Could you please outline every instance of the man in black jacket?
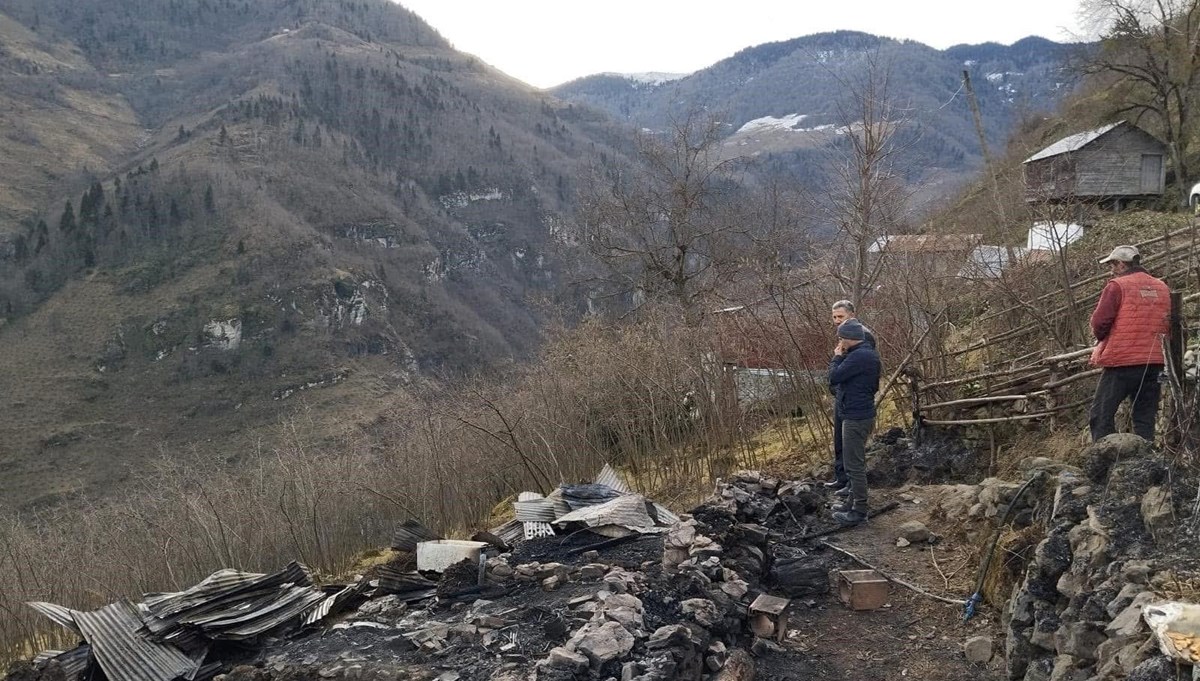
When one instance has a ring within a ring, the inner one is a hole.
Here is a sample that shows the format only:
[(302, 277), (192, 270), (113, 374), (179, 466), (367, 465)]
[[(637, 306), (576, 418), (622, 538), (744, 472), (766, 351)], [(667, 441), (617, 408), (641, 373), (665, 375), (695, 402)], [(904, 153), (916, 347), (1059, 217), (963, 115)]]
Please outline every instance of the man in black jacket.
[(835, 407), (842, 420), (842, 447), (844, 464), (850, 483), (850, 493), (846, 501), (835, 507), (834, 519), (845, 525), (856, 525), (866, 520), (868, 507), (865, 452), (866, 442), (874, 427), (876, 415), (875, 394), (878, 390), (881, 372), (881, 362), (876, 349), (865, 342), (865, 328), (855, 320), (851, 319), (839, 325), (837, 334), (839, 341), (829, 367), (829, 383), (837, 396)]
[[(835, 408), (834, 413), (833, 443), (834, 457), (834, 479), (825, 483), (825, 487), (834, 489), (837, 496), (849, 496), (849, 480), (844, 466), (843, 455), (842, 430), (842, 418)], [(853, 319), (857, 321), (854, 304), (848, 300), (840, 300), (833, 303), (831, 307), (831, 320), (836, 328), (848, 320)], [(877, 346), (875, 337), (869, 328), (863, 325), (865, 343), (873, 348)], [(836, 391), (831, 388), (835, 398), (835, 404), (837, 395)]]

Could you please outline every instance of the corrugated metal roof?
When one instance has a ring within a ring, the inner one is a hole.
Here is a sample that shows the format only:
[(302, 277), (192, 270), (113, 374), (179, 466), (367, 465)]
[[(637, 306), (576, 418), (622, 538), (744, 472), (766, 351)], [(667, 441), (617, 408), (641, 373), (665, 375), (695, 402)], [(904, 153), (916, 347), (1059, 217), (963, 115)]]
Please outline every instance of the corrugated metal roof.
[(867, 248), (869, 252), (874, 253), (884, 252), (891, 253), (926, 253), (965, 252), (970, 250), (983, 239), (981, 234), (902, 234), (900, 235), (885, 235), (879, 238)]
[(199, 670), (203, 659), (193, 660), (176, 647), (152, 641), (144, 635), (145, 629), (136, 607), (123, 599), (93, 612), (73, 612), (73, 619), (92, 648), (92, 652), (110, 681), (172, 681), (178, 678), (191, 679)]
[(1115, 123), (1065, 137), (1029, 157), (1022, 163), (1027, 163), (1075, 151), (1089, 144), (1115, 128), (1125, 123), (1125, 121), (1120, 121)]

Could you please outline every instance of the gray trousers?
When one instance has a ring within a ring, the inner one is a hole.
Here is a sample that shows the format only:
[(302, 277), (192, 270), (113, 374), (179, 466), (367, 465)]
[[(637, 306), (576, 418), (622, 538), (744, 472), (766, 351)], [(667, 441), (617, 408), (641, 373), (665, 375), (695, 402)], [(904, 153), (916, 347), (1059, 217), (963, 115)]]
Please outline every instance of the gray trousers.
[(868, 503), (865, 450), (867, 440), (874, 428), (875, 418), (861, 420), (842, 419), (842, 452), (845, 469), (849, 478), (851, 491), (850, 498), (853, 510), (864, 513), (868, 512)]

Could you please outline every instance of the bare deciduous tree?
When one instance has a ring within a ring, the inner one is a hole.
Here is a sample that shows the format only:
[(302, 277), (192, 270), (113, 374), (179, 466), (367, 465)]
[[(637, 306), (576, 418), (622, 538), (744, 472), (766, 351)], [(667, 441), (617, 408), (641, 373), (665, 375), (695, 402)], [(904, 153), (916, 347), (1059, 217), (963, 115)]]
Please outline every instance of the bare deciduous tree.
[(858, 305), (879, 274), (881, 261), (871, 262), (870, 247), (899, 224), (911, 190), (899, 171), (907, 145), (901, 138), (900, 132), (908, 122), (907, 110), (897, 105), (890, 90), (890, 71), (869, 55), (864, 71), (859, 76), (844, 83), (848, 95), (838, 104), (841, 141), (836, 145), (831, 168), (830, 190), (820, 203), (839, 233), (839, 255), (834, 274), (851, 300)]
[(1110, 75), (1130, 88), (1125, 101), (1114, 113), (1120, 116), (1131, 115), (1136, 124), (1146, 115), (1156, 120), (1167, 145), (1183, 204), (1187, 204), (1190, 175), (1185, 154), (1195, 100), (1197, 79), (1200, 74), (1200, 0), (1085, 0), (1081, 10), (1091, 27), (1102, 39), (1101, 47), (1088, 57), (1083, 67), (1085, 73)]
[(638, 166), (620, 169), (602, 169), (582, 192), (580, 213), (584, 239), (589, 251), (605, 265), (605, 282), (621, 293), (643, 294), (648, 299), (667, 301), (679, 306), (688, 325), (697, 325), (704, 316), (706, 301), (711, 301), (722, 286), (732, 282), (747, 263), (746, 250), (754, 241), (749, 237), (754, 226), (743, 218), (738, 199), (743, 193), (741, 159), (721, 156), (721, 124), (713, 118), (694, 112), (675, 122), (665, 135), (642, 132), (636, 139)]

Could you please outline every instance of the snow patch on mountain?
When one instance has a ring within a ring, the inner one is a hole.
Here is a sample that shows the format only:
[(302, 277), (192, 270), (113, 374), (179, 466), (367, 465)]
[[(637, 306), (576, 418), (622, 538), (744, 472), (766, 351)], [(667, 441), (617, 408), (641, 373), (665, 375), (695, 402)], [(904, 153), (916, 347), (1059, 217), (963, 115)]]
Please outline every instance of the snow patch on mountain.
[(803, 114), (789, 114), (779, 118), (768, 116), (747, 121), (736, 133), (747, 133), (762, 130), (778, 129), (787, 130), (796, 130), (798, 125), (808, 116)]
[(688, 73), (645, 72), (637, 73), (624, 73), (608, 72), (602, 75), (614, 76), (624, 78), (637, 83), (657, 86), (669, 82), (681, 79), (691, 74)]

